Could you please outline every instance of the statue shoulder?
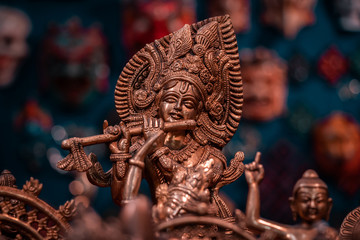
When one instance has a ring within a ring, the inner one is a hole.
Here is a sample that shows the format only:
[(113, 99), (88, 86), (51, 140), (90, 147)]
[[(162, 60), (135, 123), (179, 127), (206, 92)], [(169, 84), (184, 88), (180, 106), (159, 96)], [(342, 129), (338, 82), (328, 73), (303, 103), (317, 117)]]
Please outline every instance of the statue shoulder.
[(207, 158), (212, 158), (217, 162), (221, 162), (226, 168), (226, 163), (227, 161), (225, 156), (221, 150), (215, 147), (208, 145), (206, 145), (205, 148), (205, 153), (207, 156)]

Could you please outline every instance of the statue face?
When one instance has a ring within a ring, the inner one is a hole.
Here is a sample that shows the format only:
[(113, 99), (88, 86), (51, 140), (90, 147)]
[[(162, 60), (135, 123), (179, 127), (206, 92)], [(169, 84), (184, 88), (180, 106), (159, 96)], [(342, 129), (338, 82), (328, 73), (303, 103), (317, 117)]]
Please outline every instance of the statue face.
[(310, 223), (323, 219), (326, 219), (328, 213), (331, 207), (332, 200), (328, 197), (328, 193), (326, 189), (318, 187), (301, 187), (296, 194), (294, 201), (292, 203), (292, 211), (295, 211), (303, 221)]
[(244, 117), (250, 120), (259, 121), (269, 121), (279, 116), (284, 112), (287, 93), (286, 81), (286, 77), (283, 71), (270, 63), (264, 63), (260, 65), (250, 65), (243, 68), (244, 92)]
[[(187, 82), (184, 81), (172, 82), (171, 81), (169, 89), (165, 86), (162, 98), (161, 97), (159, 113), (165, 122), (174, 122), (180, 120), (196, 120), (197, 117), (200, 111), (199, 105), (201, 105), (199, 99), (200, 97), (197, 91), (193, 85)], [(171, 83), (175, 83), (175, 85), (171, 85)]]

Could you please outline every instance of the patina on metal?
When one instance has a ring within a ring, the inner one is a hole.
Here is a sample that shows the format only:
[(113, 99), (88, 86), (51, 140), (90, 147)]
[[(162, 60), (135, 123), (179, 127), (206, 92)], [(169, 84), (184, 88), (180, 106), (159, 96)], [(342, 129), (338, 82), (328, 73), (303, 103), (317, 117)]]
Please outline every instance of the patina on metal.
[(255, 158), (255, 162), (245, 165), (245, 175), (249, 186), (249, 190), (246, 209), (246, 221), (249, 228), (259, 230), (268, 234), (272, 234), (273, 237), (279, 237), (283, 239), (336, 239), (337, 235), (336, 230), (328, 226), (324, 220), (328, 219), (332, 205), (332, 200), (329, 196), (327, 185), (320, 179), (315, 171), (310, 169), (305, 172), (302, 177), (298, 180), (293, 189), (293, 194), (289, 199), (290, 205), (294, 220), (300, 217), (301, 223), (291, 226), (264, 219), (260, 217), (260, 199), (259, 184), (264, 176), (264, 167), (259, 163), (260, 159), (260, 153), (258, 152)]
[(71, 228), (68, 221), (76, 214), (76, 208), (74, 200), (68, 201), (57, 210), (52, 207), (37, 197), (41, 192), (43, 185), (38, 180), (31, 177), (23, 186), (21, 190), (16, 188), (16, 180), (9, 170), (4, 170), (0, 176), (0, 239), (65, 239), (66, 234), (70, 232)]
[[(90, 182), (100, 187), (111, 187), (113, 200), (120, 205), (132, 202), (137, 196), (142, 179), (146, 178), (150, 187), (154, 204), (153, 211), (154, 221), (160, 224), (166, 221), (175, 221), (173, 226), (184, 225), (184, 221), (177, 222), (177, 217), (194, 216), (206, 219), (197, 223), (205, 222), (209, 226), (200, 230), (191, 218), (187, 225), (168, 237), (179, 237), (192, 238), (202, 236), (215, 236), (221, 227), (223, 233), (229, 237), (236, 233), (240, 238), (252, 238), (248, 233), (240, 231), (228, 206), (219, 196), (218, 192), (221, 187), (234, 181), (244, 172), (244, 153), (238, 152), (228, 167), (221, 150), (234, 134), (241, 118), (243, 97), (242, 83), (236, 38), (229, 15), (211, 18), (191, 25), (186, 25), (176, 32), (148, 44), (131, 58), (123, 70), (118, 80), (115, 91), (115, 106), (121, 120), (119, 124), (110, 127), (106, 120), (103, 126), (104, 134), (82, 138), (73, 138), (63, 141), (62, 148), (70, 150), (70, 154), (58, 163), (58, 167), (67, 171), (74, 170), (86, 172)], [(99, 143), (108, 143), (111, 154), (110, 159), (113, 163), (112, 168), (105, 172), (94, 154), (86, 155), (83, 147)], [(164, 231), (164, 226), (160, 225), (157, 231)]]

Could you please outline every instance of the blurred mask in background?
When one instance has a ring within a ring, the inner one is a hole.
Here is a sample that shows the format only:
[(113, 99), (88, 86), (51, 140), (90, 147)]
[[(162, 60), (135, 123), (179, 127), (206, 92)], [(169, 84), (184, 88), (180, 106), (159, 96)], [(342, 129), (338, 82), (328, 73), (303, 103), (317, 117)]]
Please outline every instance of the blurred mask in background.
[(262, 17), (263, 22), (267, 25), (273, 26), (281, 31), (286, 38), (292, 39), (296, 37), (298, 33), (302, 28), (306, 26), (311, 25), (315, 22), (315, 17), (314, 10), (317, 0), (263, 0), (264, 10)]
[(50, 94), (63, 105), (74, 108), (82, 105), (91, 99), (97, 93), (104, 93), (108, 87), (108, 81), (109, 71), (107, 49), (107, 43), (100, 27), (95, 25), (86, 28), (82, 26), (78, 18), (72, 18), (64, 26), (59, 26), (54, 24), (50, 26), (45, 37), (43, 45), (41, 69), (43, 77), (43, 91)]
[(235, 33), (240, 33), (249, 30), (250, 26), (250, 0), (210, 0), (208, 4), (209, 8), (209, 13), (211, 17), (229, 14), (231, 18)]
[(244, 84), (244, 105), (243, 110), (244, 118), (249, 120), (263, 122), (272, 120), (281, 115), (285, 110), (287, 95), (288, 91), (287, 84), (287, 67), (285, 62), (274, 52), (261, 47), (254, 50), (250, 50), (246, 49), (241, 51), (240, 56), (242, 67), (242, 73)]
[(319, 167), (322, 172), (338, 180), (339, 185), (345, 190), (350, 193), (354, 193), (360, 186), (360, 127), (352, 117), (344, 113), (338, 112), (332, 114), (315, 125), (314, 130), (314, 148), (316, 160)]
[(34, 99), (31, 99), (26, 101), (23, 107), (19, 111), (14, 120), (14, 128), (17, 135), (16, 138), (18, 141), (16, 156), (22, 163), (23, 166), (33, 173), (37, 173), (43, 170), (48, 166), (46, 156), (47, 147), (48, 149), (51, 144), (51, 139), (49, 134), (53, 125), (52, 116), (39, 105), (38, 101)]
[(181, 28), (186, 24), (190, 24), (196, 21), (195, 0), (156, 0), (152, 1), (136, 0), (134, 1), (125, 1), (128, 3), (123, 3), (122, 10), (122, 18), (123, 30), (122, 34), (123, 42), (130, 56), (134, 54), (148, 43), (165, 36)]
[(346, 56), (343, 55), (340, 51), (337, 46), (333, 45), (326, 50), (325, 51), (320, 57), (317, 64), (318, 72), (323, 78), (331, 84), (334, 85), (342, 78), (344, 74), (346, 74), (349, 68), (349, 62)]
[(0, 6), (0, 87), (5, 87), (11, 84), (15, 77), (20, 63), (28, 54), (28, 47), (26, 39), (31, 29), (31, 24), (30, 20), (27, 15), (23, 12), (17, 9), (8, 7), (4, 7)]
[(339, 17), (339, 23), (343, 30), (356, 32), (360, 30), (360, 1), (356, 0), (335, 0), (334, 3), (334, 8)]

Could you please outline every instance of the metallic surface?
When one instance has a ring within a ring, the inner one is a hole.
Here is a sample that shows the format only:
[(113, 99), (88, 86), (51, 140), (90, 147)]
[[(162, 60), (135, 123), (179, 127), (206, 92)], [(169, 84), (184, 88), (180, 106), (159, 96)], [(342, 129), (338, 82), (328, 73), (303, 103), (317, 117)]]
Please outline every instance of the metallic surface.
[(349, 213), (345, 218), (341, 226), (339, 236), (339, 240), (359, 240), (360, 238), (360, 206)]
[[(70, 226), (68, 222), (75, 213), (74, 201), (69, 201), (67, 202), (57, 210), (56, 210), (37, 197), (42, 188), (42, 184), (37, 180), (32, 178), (24, 185), (22, 190), (15, 188), (12, 181), (5, 181), (4, 179), (14, 178), (9, 171), (4, 170), (1, 176), (0, 195), (0, 208), (1, 212), (0, 217), (0, 236), (9, 237), (14, 236), (18, 239), (28, 238), (33, 239), (64, 239), (66, 233), (71, 230)], [(7, 185), (3, 183), (12, 183)]]
[(289, 198), (294, 219), (299, 215), (301, 222), (299, 225), (292, 226), (279, 223), (264, 219), (260, 217), (260, 199), (259, 184), (264, 176), (264, 167), (259, 163), (260, 159), (260, 153), (258, 152), (255, 158), (255, 161), (245, 166), (246, 170), (245, 173), (249, 188), (246, 210), (246, 221), (249, 227), (249, 228), (259, 230), (263, 232), (269, 232), (278, 237), (285, 239), (336, 239), (337, 235), (336, 230), (328, 226), (323, 220), (327, 218), (332, 206), (332, 199), (328, 197), (328, 191), (326, 186), (321, 179), (319, 179), (315, 171), (311, 170), (307, 170), (295, 186), (293, 196)]
[[(242, 98), (242, 84), (237, 43), (229, 15), (207, 19), (191, 25), (187, 25), (173, 33), (147, 45), (137, 53), (133, 57), (124, 68), (117, 83), (115, 91), (115, 106), (121, 120), (118, 125), (111, 126), (105, 121), (103, 126), (104, 134), (85, 138), (74, 138), (63, 141), (62, 148), (70, 150), (70, 154), (58, 163), (58, 167), (65, 170), (86, 171), (89, 181), (94, 184), (103, 187), (111, 187), (112, 196), (115, 203), (122, 205), (130, 203), (136, 200), (141, 182), (144, 177), (148, 181), (154, 202), (153, 215), (155, 223), (186, 216), (212, 216), (224, 226), (235, 222), (232, 212), (217, 192), (221, 187), (234, 181), (243, 174), (244, 166), (244, 153), (238, 152), (228, 167), (221, 149), (230, 139), (236, 131), (241, 116)], [(86, 155), (83, 146), (107, 142), (111, 153), (110, 158), (114, 167), (105, 173), (94, 154)], [(199, 229), (194, 229), (188, 233), (186, 227), (175, 233), (179, 236), (195, 237)], [(229, 231), (225, 230), (218, 233), (225, 234)], [(248, 236), (240, 234), (242, 239)], [(240, 228), (234, 225), (234, 229)]]

